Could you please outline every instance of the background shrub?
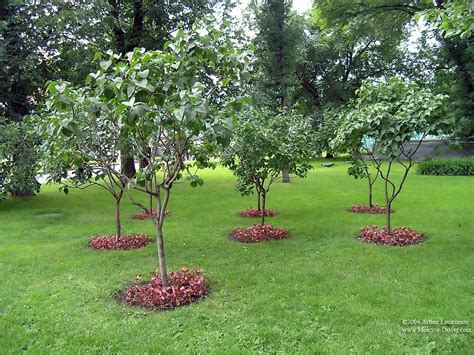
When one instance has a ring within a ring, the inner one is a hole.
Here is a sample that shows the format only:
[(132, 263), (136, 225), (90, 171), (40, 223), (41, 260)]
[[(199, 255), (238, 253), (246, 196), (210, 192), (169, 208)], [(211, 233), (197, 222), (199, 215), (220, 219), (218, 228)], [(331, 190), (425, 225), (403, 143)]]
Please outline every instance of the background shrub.
[(418, 166), (418, 173), (422, 175), (436, 175), (465, 176), (474, 176), (474, 156), (466, 158), (444, 159), (425, 160), (419, 163)]

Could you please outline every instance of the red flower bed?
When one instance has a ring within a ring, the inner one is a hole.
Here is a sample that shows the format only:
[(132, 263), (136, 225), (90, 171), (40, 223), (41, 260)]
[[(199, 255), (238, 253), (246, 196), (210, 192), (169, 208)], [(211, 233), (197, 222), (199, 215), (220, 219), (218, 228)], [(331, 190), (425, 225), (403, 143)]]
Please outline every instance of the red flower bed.
[[(240, 216), (245, 217), (261, 217), (261, 212), (263, 211), (256, 209), (258, 208), (249, 208), (240, 212)], [(271, 210), (265, 209), (264, 213), (265, 217), (272, 217), (277, 215), (279, 213), (275, 210)]]
[[(151, 209), (153, 210), (151, 212), (142, 210), (136, 214), (132, 219), (143, 220), (154, 218), (158, 216), (160, 212), (155, 209)], [(170, 211), (168, 210), (166, 210), (165, 215), (165, 217), (168, 217), (170, 215)]]
[(386, 229), (378, 230), (376, 225), (371, 225), (370, 227), (366, 227), (362, 228), (358, 239), (365, 242), (372, 243), (396, 246), (401, 246), (415, 244), (422, 242), (424, 240), (421, 234), (418, 233), (409, 228), (405, 227), (397, 228), (393, 229), (389, 235)]
[(121, 236), (117, 242), (116, 236), (109, 236), (109, 235), (93, 237), (90, 242), (90, 246), (96, 250), (119, 249), (125, 250), (128, 249), (136, 249), (141, 248), (145, 246), (150, 243), (150, 239), (147, 235), (143, 234), (139, 234), (135, 235)]
[(264, 225), (256, 224), (251, 227), (245, 228), (239, 228), (234, 231), (231, 238), (241, 242), (248, 243), (255, 243), (270, 240), (277, 240), (286, 238), (288, 235), (286, 229), (276, 228), (271, 225)]
[(384, 206), (372, 205), (372, 207), (371, 207), (367, 205), (354, 205), (350, 210), (351, 212), (358, 213), (378, 214), (382, 214), (386, 213), (386, 207)]
[(203, 277), (203, 270), (199, 269), (194, 270), (190, 270), (186, 268), (182, 268), (179, 272), (173, 272), (168, 275), (170, 286), (164, 287), (157, 271), (153, 272), (150, 283), (142, 283), (141, 277), (137, 276), (134, 285), (128, 287), (125, 291), (125, 301), (130, 304), (147, 308), (166, 310), (175, 308), (175, 307), (188, 304), (208, 294), (209, 290), (208, 284), (208, 280)]

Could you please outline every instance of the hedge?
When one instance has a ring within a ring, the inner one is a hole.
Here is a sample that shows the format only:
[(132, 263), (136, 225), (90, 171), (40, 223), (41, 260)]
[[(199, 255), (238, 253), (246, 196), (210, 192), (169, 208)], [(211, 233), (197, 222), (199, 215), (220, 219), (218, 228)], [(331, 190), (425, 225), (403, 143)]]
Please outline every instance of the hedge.
[(438, 175), (461, 176), (474, 176), (474, 156), (466, 158), (440, 159), (427, 160), (423, 161), (418, 164), (418, 173), (422, 175)]

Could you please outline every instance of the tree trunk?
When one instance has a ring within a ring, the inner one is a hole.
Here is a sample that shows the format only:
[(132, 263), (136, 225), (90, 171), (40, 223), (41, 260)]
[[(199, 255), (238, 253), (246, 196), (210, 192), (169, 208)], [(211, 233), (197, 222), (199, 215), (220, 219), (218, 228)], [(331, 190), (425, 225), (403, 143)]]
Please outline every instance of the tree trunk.
[(149, 195), (149, 208), (148, 210), (150, 214), (152, 213), (153, 209), (153, 196), (151, 195)]
[(258, 193), (258, 211), (261, 211), (261, 194), (258, 190), (257, 195)]
[(139, 46), (139, 43), (142, 35), (144, 15), (143, 10), (143, 5), (142, 0), (134, 0), (133, 24), (129, 38), (129, 42), (126, 48), (128, 52), (129, 51), (133, 51), (134, 48)]
[(139, 168), (142, 169), (148, 166), (149, 164), (148, 158), (149, 159), (151, 155), (151, 151), (150, 148), (147, 148), (144, 152), (144, 156), (140, 159), (139, 160)]
[(290, 183), (289, 169), (288, 171), (288, 169), (284, 169), (283, 171), (282, 169), (282, 181), (285, 183)]
[(389, 234), (391, 234), (391, 202), (388, 202), (386, 206), (386, 227)]
[(368, 176), (368, 187), (369, 193), (368, 197), (369, 207), (372, 207), (373, 205), (373, 199), (372, 182), (370, 176)]
[(161, 204), (159, 196), (156, 196), (157, 205), (156, 209), (159, 211), (159, 215), (153, 219), (156, 227), (157, 241), (157, 249), (159, 262), (160, 274), (163, 286), (168, 287), (169, 285), (164, 247), (163, 228), (164, 217), (167, 206), (169, 200), (170, 192), (169, 190), (165, 190), (165, 195)]
[(162, 226), (162, 222), (160, 221), (161, 222), (155, 223), (156, 227), (157, 239), (157, 247), (159, 262), (161, 281), (162, 279), (163, 286), (167, 287), (169, 286), (169, 282), (167, 272), (166, 262), (164, 250), (164, 244)]
[(129, 156), (123, 151), (122, 150), (120, 159), (121, 163), (121, 171), (123, 174), (129, 178), (132, 178), (136, 173), (134, 158)]
[(389, 234), (391, 233), (391, 198), (389, 198), (388, 185), (388, 175), (386, 180), (385, 178), (385, 186), (386, 210), (386, 228)]
[(118, 242), (121, 236), (121, 223), (120, 210), (120, 206), (121, 196), (115, 198), (115, 220), (116, 238), (117, 242)]
[(334, 155), (330, 152), (326, 152), (325, 160), (326, 159), (333, 159), (334, 157)]
[(264, 191), (262, 194), (262, 201), (261, 218), (261, 225), (263, 226), (265, 223), (265, 219), (266, 201), (266, 194)]

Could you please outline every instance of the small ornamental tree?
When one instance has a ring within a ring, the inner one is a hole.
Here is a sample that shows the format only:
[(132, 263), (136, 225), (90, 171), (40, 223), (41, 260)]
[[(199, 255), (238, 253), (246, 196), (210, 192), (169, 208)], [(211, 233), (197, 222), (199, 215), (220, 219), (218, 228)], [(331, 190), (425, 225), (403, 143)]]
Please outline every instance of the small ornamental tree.
[(231, 144), (224, 151), (222, 155), (222, 164), (232, 170), (237, 179), (237, 190), (243, 195), (247, 195), (256, 191), (258, 198), (258, 208), (260, 212), (262, 227), (265, 223), (266, 199), (271, 186), (278, 178), (283, 169), (288, 168), (297, 176), (304, 177), (312, 166), (308, 162), (314, 154), (311, 143), (311, 129), (309, 120), (293, 111), (286, 110), (276, 115), (268, 110), (263, 108), (249, 110), (239, 116), (239, 120), (234, 129)]
[[(242, 49), (231, 35), (228, 24), (217, 27), (215, 19), (205, 19), (197, 22), (188, 32), (180, 28), (165, 45), (163, 50), (147, 51), (138, 48), (128, 54), (120, 61), (116, 62), (116, 57), (110, 52), (108, 58), (101, 62), (101, 70), (90, 76), (91, 84), (114, 109), (114, 113), (118, 120), (119, 127), (137, 156), (146, 162), (129, 183), (136, 190), (153, 197), (158, 213), (153, 219), (156, 229), (158, 255), (161, 281), (164, 287), (169, 286), (169, 282), (165, 257), (163, 227), (166, 212), (174, 183), (188, 173), (187, 178), (192, 186), (202, 185), (203, 181), (196, 173), (198, 168), (212, 166), (211, 158), (219, 145), (229, 141), (229, 129), (234, 112), (242, 106), (244, 98), (228, 93), (238, 91), (246, 73), (245, 69), (250, 59), (249, 53)], [(188, 156), (194, 160), (187, 161)]]
[(113, 112), (101, 98), (100, 90), (94, 90), (90, 88), (75, 88), (65, 82), (52, 82), (47, 85), (48, 97), (45, 111), (38, 121), (38, 130), (42, 138), (42, 163), (44, 172), (48, 174), (50, 182), (60, 183), (62, 192), (68, 193), (70, 187), (83, 189), (93, 186), (98, 186), (108, 191), (113, 197), (115, 201), (115, 235), (118, 241), (121, 236), (120, 204), (126, 188), (126, 180), (117, 165), (119, 160), (119, 150), (123, 141), (121, 128)]
[[(356, 146), (365, 139), (372, 142), (372, 147), (366, 151), (384, 184), (386, 207), (386, 228), (389, 234), (391, 233), (391, 207), (394, 200), (399, 195), (414, 164), (414, 157), (425, 137), (442, 133), (450, 128), (450, 122), (445, 114), (445, 95), (434, 94), (428, 89), (419, 87), (416, 83), (407, 82), (399, 78), (392, 78), (385, 82), (372, 82), (363, 84), (360, 89), (351, 111), (347, 113), (345, 120), (339, 129), (334, 144), (338, 146)], [(398, 163), (403, 167), (402, 177), (397, 181), (392, 174), (392, 167)], [(421, 134), (421, 138), (411, 147), (407, 145), (415, 133)], [(384, 164), (383, 160), (388, 160)]]

